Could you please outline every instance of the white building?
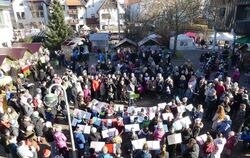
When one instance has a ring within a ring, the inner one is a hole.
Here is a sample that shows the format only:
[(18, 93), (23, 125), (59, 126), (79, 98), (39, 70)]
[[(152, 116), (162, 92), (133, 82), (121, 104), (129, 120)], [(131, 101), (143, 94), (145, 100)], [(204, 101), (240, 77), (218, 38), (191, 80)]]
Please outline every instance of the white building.
[(32, 29), (38, 29), (43, 30), (48, 22), (48, 18), (49, 8), (48, 10), (49, 5), (49, 1), (47, 0), (13, 0), (12, 2), (12, 6), (15, 22), (16, 23), (14, 27), (17, 29), (23, 29), (27, 31), (29, 31)]
[(87, 0), (62, 0), (60, 1), (64, 8), (65, 12), (65, 17), (66, 23), (67, 23), (72, 26), (74, 30), (78, 30), (77, 31), (85, 25), (86, 25), (86, 6)]
[(11, 47), (11, 42), (13, 39), (13, 29), (11, 21), (10, 12), (9, 13), (10, 8), (10, 4), (9, 0), (1, 0), (0, 3), (0, 36), (1, 34), (0, 41), (0, 47)]
[[(119, 18), (120, 24), (121, 32), (123, 31), (125, 20), (124, 0), (117, 0), (119, 1), (113, 0), (89, 0), (86, 6), (87, 10), (87, 20), (86, 18), (87, 25), (91, 27), (96, 26), (103, 32), (110, 32), (115, 33), (113, 32), (118, 32), (118, 10), (119, 12), (120, 20)], [(118, 9), (117, 11), (117, 7), (118, 5)], [(118, 3), (118, 4), (116, 3), (117, 1)]]

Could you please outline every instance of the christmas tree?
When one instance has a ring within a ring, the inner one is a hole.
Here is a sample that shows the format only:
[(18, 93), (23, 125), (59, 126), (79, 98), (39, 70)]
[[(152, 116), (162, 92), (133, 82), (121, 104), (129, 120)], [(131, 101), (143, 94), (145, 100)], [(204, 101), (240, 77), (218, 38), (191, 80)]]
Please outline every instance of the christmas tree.
[(61, 49), (61, 45), (62, 43), (65, 39), (73, 34), (73, 29), (65, 23), (64, 18), (64, 11), (59, 1), (57, 0), (53, 0), (50, 5), (49, 21), (47, 27), (46, 33), (45, 46), (52, 51), (59, 50)]

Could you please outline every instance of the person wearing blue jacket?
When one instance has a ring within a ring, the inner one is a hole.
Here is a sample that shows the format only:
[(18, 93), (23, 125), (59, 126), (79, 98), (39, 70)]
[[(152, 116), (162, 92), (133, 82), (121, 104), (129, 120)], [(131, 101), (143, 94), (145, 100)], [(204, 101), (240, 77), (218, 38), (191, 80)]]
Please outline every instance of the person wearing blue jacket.
[(85, 137), (84, 135), (80, 129), (81, 128), (77, 127), (74, 133), (75, 141), (78, 151), (78, 157), (83, 157), (84, 155), (85, 141), (86, 143), (85, 138)]
[(224, 120), (217, 126), (217, 130), (221, 133), (226, 137), (227, 137), (229, 132), (231, 131), (232, 121), (228, 115), (227, 114), (225, 120)]

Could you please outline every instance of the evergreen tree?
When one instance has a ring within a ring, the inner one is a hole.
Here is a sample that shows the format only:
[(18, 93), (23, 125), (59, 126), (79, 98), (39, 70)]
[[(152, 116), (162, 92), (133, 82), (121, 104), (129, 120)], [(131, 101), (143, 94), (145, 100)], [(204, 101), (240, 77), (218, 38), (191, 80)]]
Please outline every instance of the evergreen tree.
[(57, 0), (52, 0), (51, 5), (50, 3), (50, 8), (49, 21), (47, 27), (45, 43), (46, 47), (50, 49), (51, 51), (58, 50), (62, 47), (61, 46), (62, 43), (65, 39), (73, 34), (73, 29), (65, 23), (64, 18), (64, 11), (59, 1)]

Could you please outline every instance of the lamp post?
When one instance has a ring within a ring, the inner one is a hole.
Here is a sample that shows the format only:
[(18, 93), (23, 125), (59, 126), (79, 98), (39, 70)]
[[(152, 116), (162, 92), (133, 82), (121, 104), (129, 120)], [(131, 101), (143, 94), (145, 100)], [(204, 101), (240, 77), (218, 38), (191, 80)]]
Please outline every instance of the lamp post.
[(58, 102), (58, 95), (57, 95), (53, 93), (52, 92), (52, 88), (54, 87), (58, 87), (62, 89), (63, 91), (63, 93), (65, 100), (67, 111), (68, 122), (70, 133), (71, 142), (72, 150), (72, 154), (73, 158), (77, 158), (76, 153), (74, 138), (72, 127), (71, 123), (70, 110), (68, 102), (67, 94), (65, 89), (62, 85), (58, 84), (52, 84), (49, 88), (49, 94), (46, 95), (44, 99), (44, 103), (48, 106), (55, 106)]

